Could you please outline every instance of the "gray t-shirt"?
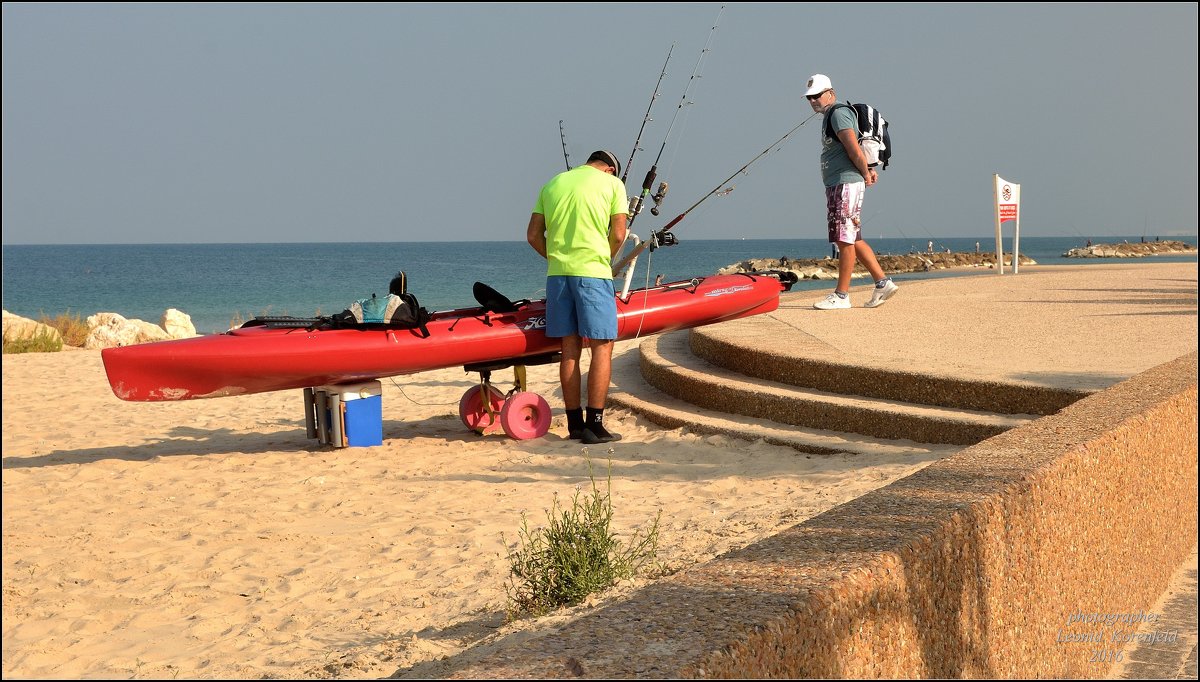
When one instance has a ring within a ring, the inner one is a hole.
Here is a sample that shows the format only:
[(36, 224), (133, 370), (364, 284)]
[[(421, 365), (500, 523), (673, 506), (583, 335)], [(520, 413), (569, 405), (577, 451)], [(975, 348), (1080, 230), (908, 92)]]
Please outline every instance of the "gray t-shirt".
[(825, 133), (825, 119), (832, 115), (832, 128), (835, 133), (840, 130), (849, 129), (857, 130), (857, 117), (852, 107), (846, 106), (839, 106), (834, 109), (832, 104), (830, 109), (823, 118), (821, 131), (822, 147), (820, 160), (823, 183), (827, 187), (857, 182), (864, 182), (864, 178), (851, 161), (840, 139), (828, 137)]

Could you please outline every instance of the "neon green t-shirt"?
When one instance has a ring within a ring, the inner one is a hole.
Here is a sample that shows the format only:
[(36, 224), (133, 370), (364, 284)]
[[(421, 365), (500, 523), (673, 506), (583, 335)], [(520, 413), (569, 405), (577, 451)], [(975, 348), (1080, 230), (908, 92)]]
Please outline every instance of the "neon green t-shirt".
[(626, 190), (620, 179), (594, 167), (584, 164), (554, 177), (541, 188), (533, 212), (545, 216), (547, 246), (548, 276), (578, 276), (611, 279), (611, 251), (608, 238), (611, 216), (627, 212)]

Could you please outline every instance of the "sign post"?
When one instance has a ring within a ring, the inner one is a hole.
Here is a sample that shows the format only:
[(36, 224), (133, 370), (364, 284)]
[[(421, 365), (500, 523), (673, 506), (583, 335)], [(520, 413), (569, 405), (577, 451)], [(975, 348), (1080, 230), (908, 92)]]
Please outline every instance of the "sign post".
[(994, 174), (994, 192), (996, 211), (996, 265), (998, 274), (1004, 274), (1001, 223), (1008, 221), (1015, 221), (1015, 227), (1013, 245), (1013, 259), (1012, 266), (1013, 274), (1018, 274), (1019, 258), (1019, 219), (1020, 185), (1002, 179), (998, 174)]

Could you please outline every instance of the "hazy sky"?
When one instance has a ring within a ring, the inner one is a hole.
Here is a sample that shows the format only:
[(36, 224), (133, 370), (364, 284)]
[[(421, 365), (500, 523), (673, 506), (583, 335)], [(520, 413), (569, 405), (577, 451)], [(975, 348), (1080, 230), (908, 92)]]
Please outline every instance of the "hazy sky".
[[(867, 237), (992, 236), (992, 174), (1022, 184), (1021, 236), (1194, 235), (1197, 230), (1197, 4), (790, 4), (721, 3), (399, 4), (3, 4), (3, 242), (7, 244), (491, 240), (521, 241), (539, 186), (565, 167), (559, 120), (573, 166), (601, 147), (628, 160), (668, 52), (675, 48), (626, 185), (635, 194), (678, 112), (658, 169), (671, 188), (661, 218), (642, 212), (632, 229), (642, 236), (694, 204), (811, 113), (802, 93), (811, 73), (829, 74), (841, 99), (869, 102), (890, 119), (895, 156), (864, 204)], [(824, 238), (824, 200), (818, 166), (819, 116), (731, 181), (735, 191), (706, 200), (674, 228), (681, 238)]]

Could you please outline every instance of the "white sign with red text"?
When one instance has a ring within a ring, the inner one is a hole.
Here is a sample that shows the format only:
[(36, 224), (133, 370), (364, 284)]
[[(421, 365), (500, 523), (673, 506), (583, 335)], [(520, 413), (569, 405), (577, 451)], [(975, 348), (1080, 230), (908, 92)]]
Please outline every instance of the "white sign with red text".
[(1012, 255), (1013, 274), (1018, 274), (1019, 217), (1020, 185), (1003, 179), (997, 173), (994, 177), (994, 192), (996, 212), (996, 254), (997, 262), (996, 266), (998, 274), (1004, 274), (1004, 257), (1003, 253), (1001, 227), (1002, 223), (1011, 221), (1015, 222)]

